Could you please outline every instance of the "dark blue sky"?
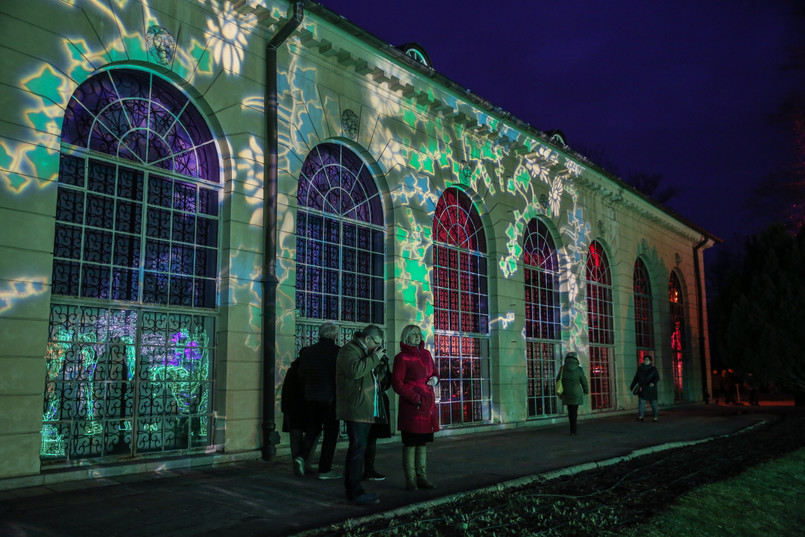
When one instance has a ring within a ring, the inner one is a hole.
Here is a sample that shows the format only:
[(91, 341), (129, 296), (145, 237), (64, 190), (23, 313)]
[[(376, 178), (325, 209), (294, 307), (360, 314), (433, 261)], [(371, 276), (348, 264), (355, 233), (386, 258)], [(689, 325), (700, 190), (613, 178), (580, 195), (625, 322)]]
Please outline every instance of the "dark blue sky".
[(792, 137), (770, 120), (786, 96), (796, 89), (805, 94), (805, 69), (785, 70), (795, 47), (805, 48), (805, 11), (800, 0), (672, 0), (596, 0), (552, 2), (537, 0), (502, 0), (486, 3), (463, 0), (320, 0), (322, 4), (393, 46), (416, 40), (428, 51), (435, 70), (540, 130), (562, 129), (570, 146), (622, 176), (637, 172), (663, 175), (664, 183), (680, 190), (667, 206), (711, 233), (728, 240), (756, 230), (759, 225), (744, 208), (748, 189), (768, 174), (791, 162)]

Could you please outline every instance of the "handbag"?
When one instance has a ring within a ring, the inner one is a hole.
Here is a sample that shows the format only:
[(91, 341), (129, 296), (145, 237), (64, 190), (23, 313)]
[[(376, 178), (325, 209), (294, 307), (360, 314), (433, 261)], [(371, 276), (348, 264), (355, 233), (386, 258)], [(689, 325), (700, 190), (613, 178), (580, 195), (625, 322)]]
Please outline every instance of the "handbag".
[(562, 375), (563, 377), (563, 367), (560, 368), (560, 373), (559, 378), (556, 385), (556, 395), (560, 397), (562, 396), (564, 391), (563, 386)]

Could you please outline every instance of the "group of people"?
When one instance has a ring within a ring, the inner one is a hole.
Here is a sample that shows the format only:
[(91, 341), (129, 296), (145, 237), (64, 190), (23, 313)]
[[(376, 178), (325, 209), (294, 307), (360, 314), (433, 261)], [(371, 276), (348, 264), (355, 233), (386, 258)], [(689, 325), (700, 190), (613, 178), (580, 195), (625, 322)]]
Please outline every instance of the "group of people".
[[(589, 394), (589, 386), (576, 352), (568, 352), (556, 380), (557, 386), (562, 385), (561, 398), (567, 410), (571, 436), (575, 436), (577, 432), (578, 407), (583, 403), (583, 396)], [(638, 396), (638, 421), (644, 421), (646, 406), (646, 402), (650, 403), (653, 414), (653, 421), (658, 421), (657, 385), (659, 381), (659, 375), (656, 367), (652, 365), (652, 357), (646, 354), (637, 370), (630, 386), (632, 393)]]
[(335, 323), (325, 321), (319, 329), (319, 342), (301, 350), (298, 359), (291, 364), (283, 384), (281, 406), (284, 416), (283, 431), (288, 432), (295, 473), (303, 477), (310, 468), (308, 460), (315, 447), (319, 435), (324, 432), (318, 470), (318, 479), (340, 479), (342, 475), (334, 471), (332, 465), (341, 419), (345, 425), (348, 441), (343, 477), (347, 499), (361, 505), (377, 504), (380, 500), (376, 494), (366, 492), (361, 485), (361, 480), (382, 480), (386, 477), (374, 468), (377, 439), (391, 436), (388, 389), (392, 388), (399, 396), (398, 425), (402, 438), (402, 463), (407, 490), (436, 488), (427, 476), (427, 443), (432, 442), (439, 429), (439, 422), (434, 391), (439, 381), (432, 355), (425, 347), (421, 329), (415, 325), (405, 326), (400, 337), (400, 352), (396, 355), (391, 370), (385, 353), (383, 331), (375, 325), (370, 325), (359, 331), (342, 348), (335, 344), (339, 329)]

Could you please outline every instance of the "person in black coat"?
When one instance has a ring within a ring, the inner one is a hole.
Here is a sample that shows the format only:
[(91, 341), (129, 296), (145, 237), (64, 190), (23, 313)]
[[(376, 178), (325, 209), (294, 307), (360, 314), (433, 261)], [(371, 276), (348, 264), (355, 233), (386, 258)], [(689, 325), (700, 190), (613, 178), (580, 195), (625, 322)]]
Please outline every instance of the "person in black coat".
[(391, 378), (388, 364), (388, 360), (384, 357), (374, 371), (378, 385), (378, 391), (381, 396), (381, 402), (385, 409), (385, 414), (386, 418), (377, 418), (370, 428), (366, 450), (364, 454), (364, 465), (363, 480), (378, 481), (384, 480), (386, 476), (376, 471), (375, 467), (376, 447), (378, 438), (391, 438), (391, 426), (388, 418), (390, 415), (390, 401), (386, 392), (391, 386)]
[(652, 356), (646, 355), (638, 369), (631, 384), (630, 389), (639, 397), (638, 412), (638, 420), (643, 421), (645, 412), (645, 405), (646, 401), (650, 401), (653, 411), (653, 421), (658, 421), (657, 386), (659, 379), (659, 375), (657, 369), (652, 364)]
[(316, 344), (300, 349), (300, 378), (304, 387), (305, 408), (307, 420), (302, 451), (294, 460), (296, 471), (304, 476), (306, 462), (313, 450), (318, 436), (324, 430), (318, 468), (318, 479), (341, 479), (341, 474), (332, 470), (332, 464), (339, 434), (340, 423), (336, 416), (336, 362), (340, 347), (334, 342), (338, 335), (338, 327), (334, 322), (326, 321), (319, 328), (319, 340)]
[[(305, 411), (304, 390), (299, 375), (299, 362), (297, 358), (290, 366), (285, 376), (281, 391), (281, 409), (283, 413), (283, 420), (282, 431), (289, 434), (289, 442), (292, 460), (295, 461), (302, 451), (303, 443), (303, 435), (306, 424)], [(294, 464), (295, 473), (301, 476), (297, 468)]]

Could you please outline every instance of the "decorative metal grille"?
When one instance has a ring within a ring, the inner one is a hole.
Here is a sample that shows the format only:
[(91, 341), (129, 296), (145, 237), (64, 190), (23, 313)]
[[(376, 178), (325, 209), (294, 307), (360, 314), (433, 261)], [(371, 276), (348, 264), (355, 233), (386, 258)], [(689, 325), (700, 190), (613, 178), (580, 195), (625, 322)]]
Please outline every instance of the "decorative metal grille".
[(559, 289), (558, 258), (553, 240), (544, 223), (537, 219), (532, 219), (528, 225), (524, 240), (525, 315), (528, 415), (532, 417), (556, 413), (558, 409), (555, 393), (555, 380), (557, 373), (557, 352), (561, 345), (561, 307)]
[(671, 272), (669, 283), (670, 316), (671, 322), (671, 347), (672, 367), (674, 379), (674, 385), (675, 401), (682, 401), (684, 398), (684, 353), (685, 331), (685, 321), (684, 302), (680, 280), (676, 272)]
[(441, 391), (439, 405), (441, 424), (452, 425), (491, 420), (491, 391), (489, 365), (487, 265), (485, 237), (479, 217), (468, 196), (458, 189), (450, 188), (443, 193), (437, 205), (434, 220), (433, 286), (434, 291), (435, 359), (439, 370)]
[(355, 326), (384, 323), (384, 248), (385, 238), (381, 200), (373, 178), (363, 162), (351, 151), (339, 145), (326, 143), (315, 147), (305, 160), (298, 182), (298, 198), (296, 254), (296, 314), (302, 324), (314, 319), (325, 319), (351, 323)]
[(601, 244), (595, 241), (590, 245), (586, 269), (588, 324), (590, 347), (590, 388), (592, 409), (597, 410), (612, 408), (614, 404), (612, 393), (612, 372), (614, 353), (613, 307), (610, 269), (606, 254)]
[(209, 446), (212, 432), (212, 376), (214, 320), (206, 316), (132, 309), (101, 308), (77, 305), (53, 304), (51, 308), (43, 418), (41, 457), (48, 460), (102, 459), (109, 456), (131, 456), (144, 453), (164, 453)]
[(654, 354), (654, 333), (653, 316), (652, 295), (650, 282), (647, 269), (644, 262), (639, 257), (635, 262), (633, 274), (635, 328), (638, 366), (642, 361), (643, 357)]
[(48, 348), (41, 456), (47, 460), (105, 459), (149, 453), (180, 452), (208, 446), (211, 441), (213, 340), (217, 297), (219, 206), (219, 165), (214, 141), (200, 114), (183, 94), (152, 74), (128, 70), (106, 71), (87, 80), (73, 94), (63, 120), (52, 281), (51, 329)]

